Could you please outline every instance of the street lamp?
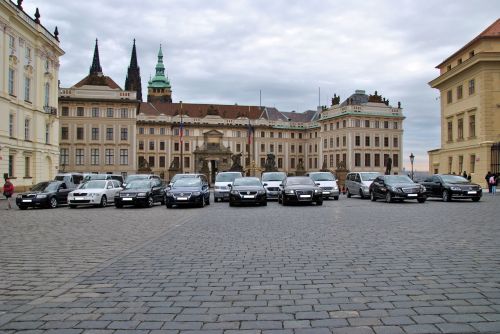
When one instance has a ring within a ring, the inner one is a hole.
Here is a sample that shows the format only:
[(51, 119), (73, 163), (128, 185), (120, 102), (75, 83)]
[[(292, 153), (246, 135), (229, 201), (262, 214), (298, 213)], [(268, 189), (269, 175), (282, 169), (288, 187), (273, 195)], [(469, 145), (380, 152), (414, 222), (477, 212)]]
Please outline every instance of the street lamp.
[(411, 153), (409, 157), (410, 158), (411, 166), (411, 178), (413, 181), (414, 177), (414, 159), (415, 157), (413, 153)]

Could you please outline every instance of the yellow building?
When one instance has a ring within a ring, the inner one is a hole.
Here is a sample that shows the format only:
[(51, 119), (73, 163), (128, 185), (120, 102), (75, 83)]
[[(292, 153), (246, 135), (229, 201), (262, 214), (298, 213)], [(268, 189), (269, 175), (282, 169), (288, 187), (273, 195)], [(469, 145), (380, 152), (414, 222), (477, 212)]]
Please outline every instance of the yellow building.
[(437, 66), (440, 75), (429, 83), (430, 87), (439, 89), (441, 104), (441, 148), (429, 151), (429, 170), (434, 173), (452, 173), (461, 174), (465, 171), (472, 176), (472, 181), (486, 186), (484, 178), (488, 171), (500, 174), (500, 18), (479, 35)]
[(2, 177), (9, 175), (12, 179), (17, 191), (22, 191), (36, 183), (53, 178), (57, 170), (59, 153), (58, 140), (59, 126), (57, 116), (58, 101), (57, 96), (59, 69), (59, 57), (65, 53), (59, 46), (57, 27), (52, 35), (41, 23), (38, 8), (33, 18), (23, 11), (20, 0), (17, 6), (10, 1), (0, 1), (0, 149), (0, 173)]

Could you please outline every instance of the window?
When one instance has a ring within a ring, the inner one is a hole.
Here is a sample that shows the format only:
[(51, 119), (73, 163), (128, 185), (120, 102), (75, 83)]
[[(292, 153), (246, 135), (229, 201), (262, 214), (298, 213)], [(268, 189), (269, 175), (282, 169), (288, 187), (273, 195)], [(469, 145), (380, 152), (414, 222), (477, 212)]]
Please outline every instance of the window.
[(323, 148), (326, 149), (327, 149), (328, 145), (328, 141), (329, 140), (325, 139), (323, 141)]
[(283, 138), (283, 136), (282, 132), (278, 132), (278, 138)]
[(30, 119), (26, 118), (25, 120), (24, 137), (25, 140), (30, 140)]
[(459, 58), (457, 61), (457, 65), (461, 64), (462, 62), (462, 58)]
[(145, 128), (141, 127), (139, 129), (139, 134), (143, 135), (144, 133), (144, 129)]
[(152, 128), (149, 128), (149, 133), (150, 135), (154, 135), (155, 131), (154, 130), (156, 129)]
[(298, 147), (298, 153), (301, 154), (303, 153), (303, 147), (304, 146), (300, 145)]
[(120, 165), (128, 165), (128, 149), (120, 149)]
[(25, 77), (25, 88), (24, 92), (25, 92), (24, 100), (26, 101), (30, 101), (30, 97), (31, 79), (29, 77)]
[(94, 118), (98, 118), (100, 116), (99, 109), (98, 107), (92, 107), (92, 117)]
[(61, 148), (63, 149), (60, 149), (60, 164), (61, 164), (63, 168), (61, 169), (64, 169), (64, 165), (65, 166), (69, 164), (69, 149), (65, 148)]
[(472, 58), (475, 54), (474, 50), (473, 50), (469, 52), (469, 58)]
[(380, 154), (376, 153), (375, 155), (374, 153), (374, 166), (376, 167), (380, 167)]
[(361, 154), (359, 153), (355, 153), (355, 166), (357, 167), (361, 166)]
[(14, 137), (15, 120), (14, 115), (15, 114), (9, 114), (9, 137)]
[(121, 128), (120, 131), (120, 139), (123, 140), (128, 140), (128, 128)]
[(449, 71), (453, 68), (452, 67), (451, 64), (447, 65), (447, 71)]
[(283, 152), (283, 148), (282, 144), (279, 144), (278, 147), (278, 153), (282, 153)]
[(121, 116), (121, 118), (128, 118), (128, 109), (126, 108), (121, 108), (120, 112)]
[(14, 157), (13, 155), (9, 155), (8, 158), (8, 175), (11, 177), (15, 176), (14, 175)]
[(179, 143), (177, 142), (175, 142), (174, 145), (174, 151), (179, 151), (180, 149)]
[(274, 144), (270, 144), (269, 149), (271, 153), (274, 153)]
[(155, 147), (155, 142), (153, 141), (149, 141), (149, 149), (150, 151), (154, 151)]
[(48, 123), (46, 123), (45, 128), (45, 143), (48, 144), (49, 144), (50, 136), (50, 124)]
[(241, 152), (241, 144), (237, 143), (239, 144), (236, 144), (236, 152)]
[(475, 164), (476, 158), (475, 154), (474, 154), (470, 156), (470, 163), (469, 170), (469, 174), (471, 173), (475, 173)]
[(75, 152), (75, 165), (83, 165), (84, 163), (84, 149), (76, 149)]
[(365, 146), (368, 147), (370, 146), (370, 138), (369, 136), (365, 136)]
[(264, 138), (265, 136), (265, 132), (263, 131), (261, 131), (261, 136), (259, 137)]
[(274, 138), (274, 133), (272, 130), (270, 133), (270, 138)]
[(30, 176), (31, 158), (29, 157), (25, 157), (25, 171), (24, 176), (25, 178), (29, 178)]
[(165, 142), (163, 141), (161, 141), (159, 142), (160, 146), (160, 151), (165, 151)]
[(67, 127), (61, 127), (61, 140), (68, 140), (69, 138), (69, 128)]
[(447, 138), (448, 142), (451, 142), (453, 139), (453, 125), (452, 121), (448, 121), (447, 124)]
[(190, 168), (190, 158), (188, 157), (184, 157), (184, 167), (186, 168)]
[(346, 120), (343, 120), (342, 123), (342, 127), (345, 128), (346, 128)]
[(393, 127), (394, 129), (398, 129), (398, 122), (393, 122)]
[(384, 147), (389, 147), (389, 137), (384, 137)]
[(355, 146), (360, 146), (360, 136), (358, 135), (356, 136), (355, 137)]
[(106, 128), (106, 140), (113, 140), (114, 135), (113, 134), (113, 128)]
[(380, 121), (376, 120), (378, 121), (375, 121), (375, 128), (380, 128)]
[(457, 88), (457, 100), (460, 99), (462, 99), (463, 95), (463, 86), (461, 85), (460, 84)]
[(50, 84), (47, 82), (44, 87), (45, 89), (44, 102), (44, 106), (50, 106)]
[(166, 131), (165, 132), (166, 129), (162, 127), (161, 129), (160, 127), (160, 135), (165, 135)]
[(265, 152), (265, 144), (261, 144), (261, 149), (260, 147), (261, 152)]
[(106, 117), (111, 118), (115, 117), (114, 116), (114, 109), (112, 108), (107, 108)]
[(95, 148), (91, 149), (91, 165), (98, 165), (100, 164), (99, 159), (99, 149), (96, 148), (94, 149)]
[(77, 127), (77, 140), (84, 140), (84, 128), (82, 127)]
[(82, 117), (84, 116), (84, 108), (82, 107), (77, 107), (77, 115), (75, 116)]
[(31, 48), (27, 47), (26, 46), (25, 53), (25, 65), (29, 65), (31, 62)]
[(114, 149), (105, 149), (105, 163), (106, 165), (110, 165), (114, 164)]
[(393, 154), (393, 166), (395, 167), (399, 167), (399, 155), (397, 154)]
[(472, 79), (470, 80), (469, 81), (468, 87), (469, 89), (469, 95), (471, 95), (475, 93), (475, 81), (476, 80)]
[(160, 168), (165, 167), (165, 156), (160, 156), (159, 159), (159, 166)]
[(295, 153), (295, 146), (293, 143), (290, 148), (291, 153)]
[(185, 143), (184, 144), (184, 151), (188, 152), (190, 148), (190, 146), (188, 142), (187, 142)]
[(339, 166), (340, 162), (340, 154), (336, 154), (336, 159), (335, 157), (336, 161), (336, 165)]
[(69, 107), (65, 106), (62, 107), (61, 116), (69, 116)]
[(283, 158), (278, 158), (278, 168), (282, 169), (283, 167)]
[(365, 123), (364, 127), (365, 125), (365, 128), (370, 128), (370, 121), (369, 120), (365, 120), (364, 124)]
[(291, 138), (294, 139), (295, 137), (295, 133), (292, 132), (291, 134)]
[(388, 166), (387, 165), (387, 163), (389, 156), (389, 154), (384, 154), (384, 167)]
[(336, 137), (336, 146), (337, 148), (340, 147), (340, 137)]
[(384, 128), (387, 129), (389, 128), (389, 122), (388, 121), (384, 121)]
[(381, 137), (377, 136), (375, 138), (375, 147), (380, 147), (380, 138)]
[(92, 128), (91, 131), (91, 140), (99, 140), (99, 128)]
[(10, 95), (14, 95), (15, 93), (14, 86), (15, 88), (15, 73), (14, 69), (10, 68), (9, 67), (8, 80), (8, 92)]
[(469, 118), (469, 137), (474, 138), (476, 136), (475, 125), (475, 115), (470, 115)]
[(459, 155), (461, 156), (458, 156), (458, 160), (459, 174), (462, 174), (463, 168), (463, 155)]
[(458, 121), (458, 140), (462, 140), (464, 139), (463, 132), (463, 118), (459, 118)]
[(365, 158), (364, 156), (365, 163), (365, 167), (370, 167), (371, 165), (371, 157), (370, 153), (365, 153)]
[(360, 127), (361, 125), (360, 126), (361, 122), (359, 119), (356, 119), (355, 122), (355, 127)]
[(451, 157), (448, 157), (448, 173), (451, 174), (452, 172), (453, 161), (453, 157), (449, 156)]
[(452, 96), (452, 92), (453, 91), (449, 90), (447, 92), (447, 103), (449, 104), (453, 102)]
[(393, 140), (393, 147), (396, 148), (399, 146), (398, 143), (399, 145), (398, 141), (398, 137), (394, 137)]
[(8, 35), (9, 37), (9, 46), (11, 49), (15, 49), (15, 40), (14, 36), (10, 35)]
[(329, 167), (334, 167), (334, 156), (335, 155), (331, 154), (329, 156)]
[(290, 161), (290, 168), (294, 169), (295, 167), (295, 158), (291, 158)]

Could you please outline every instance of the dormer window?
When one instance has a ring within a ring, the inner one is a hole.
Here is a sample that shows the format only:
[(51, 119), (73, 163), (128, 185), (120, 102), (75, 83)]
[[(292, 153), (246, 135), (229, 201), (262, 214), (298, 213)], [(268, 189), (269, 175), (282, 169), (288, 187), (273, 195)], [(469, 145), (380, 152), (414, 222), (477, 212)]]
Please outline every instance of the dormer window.
[(469, 58), (472, 58), (475, 54), (474, 50), (473, 50), (469, 52)]
[(462, 62), (462, 58), (459, 58), (457, 62), (457, 64), (461, 64)]
[(450, 64), (448, 65), (447, 66), (447, 71), (450, 71), (452, 67), (451, 68), (451, 64)]

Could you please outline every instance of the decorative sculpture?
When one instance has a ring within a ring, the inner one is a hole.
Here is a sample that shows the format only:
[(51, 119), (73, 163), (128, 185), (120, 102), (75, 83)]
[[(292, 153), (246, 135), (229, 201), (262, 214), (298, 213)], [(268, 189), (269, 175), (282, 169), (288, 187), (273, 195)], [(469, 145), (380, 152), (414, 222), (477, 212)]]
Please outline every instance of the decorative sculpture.
[(241, 165), (241, 160), (242, 154), (240, 153), (236, 154), (233, 154), (231, 157), (232, 161), (232, 165), (230, 169), (230, 171), (243, 171), (243, 169)]
[(271, 172), (276, 171), (278, 170), (276, 166), (275, 157), (275, 155), (271, 153), (268, 153), (267, 156), (265, 163), (265, 172)]
[(389, 156), (386, 161), (386, 168), (385, 175), (389, 175), (391, 174), (392, 166), (392, 160)]

